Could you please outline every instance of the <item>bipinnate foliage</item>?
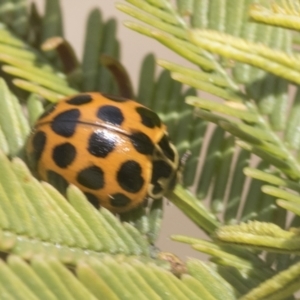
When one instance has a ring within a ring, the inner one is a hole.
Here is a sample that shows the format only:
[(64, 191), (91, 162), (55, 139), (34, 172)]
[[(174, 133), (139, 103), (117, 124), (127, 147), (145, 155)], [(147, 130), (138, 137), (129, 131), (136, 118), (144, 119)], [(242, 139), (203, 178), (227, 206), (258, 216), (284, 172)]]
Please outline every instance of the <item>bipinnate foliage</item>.
[[(124, 22), (127, 27), (155, 39), (190, 62), (190, 68), (148, 55), (142, 63), (138, 91), (133, 90), (127, 73), (119, 62), (121, 49), (116, 32), (117, 24), (114, 19), (105, 20), (98, 8), (92, 11), (87, 20), (83, 58), (78, 59), (64, 35), (62, 14), (58, 0), (45, 0), (45, 12), (42, 16), (34, 5), (25, 0), (0, 0), (0, 170), (0, 299), (226, 299), (295, 299), (293, 295), (300, 288), (300, 228), (300, 173), (299, 150), (300, 146), (299, 115), (299, 58), (297, 52), (300, 6), (299, 0), (275, 2), (244, 0), (176, 0), (130, 0), (117, 2), (116, 7), (140, 21)], [(31, 126), (49, 103), (81, 91), (98, 91), (132, 97), (157, 112), (167, 125), (171, 137), (182, 157), (189, 150), (181, 183), (177, 185), (169, 199), (209, 236), (208, 240), (174, 234), (172, 238), (210, 256), (209, 264), (190, 258), (185, 265), (176, 258), (165, 261), (163, 257), (172, 258), (172, 254), (164, 255), (154, 247), (163, 218), (162, 200), (120, 216), (115, 216), (103, 208), (97, 210), (90, 205), (80, 190), (73, 186), (68, 187), (66, 198), (49, 184), (36, 179), (27, 167), (24, 148)], [(156, 63), (165, 69), (157, 77)]]

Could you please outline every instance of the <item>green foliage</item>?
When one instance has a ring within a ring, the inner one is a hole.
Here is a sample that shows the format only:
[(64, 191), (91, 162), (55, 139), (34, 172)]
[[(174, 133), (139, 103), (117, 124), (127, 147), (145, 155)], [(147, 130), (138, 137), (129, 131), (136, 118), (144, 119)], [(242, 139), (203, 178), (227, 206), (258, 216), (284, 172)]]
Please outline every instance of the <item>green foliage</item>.
[[(239, 290), (241, 294), (245, 294), (252, 288), (256, 288), (241, 299), (284, 299), (300, 288), (292, 282), (299, 282), (299, 276), (293, 265), (298, 259), (298, 229), (280, 229), (289, 224), (294, 227), (299, 226), (299, 161), (298, 128), (299, 124), (298, 111), (298, 55), (293, 53), (292, 32), (286, 29), (298, 29), (299, 1), (284, 1), (270, 5), (265, 1), (231, 1), (212, 0), (177, 1), (177, 10), (164, 0), (152, 1), (127, 0), (130, 5), (123, 3), (117, 4), (117, 8), (143, 22), (125, 22), (126, 26), (140, 33), (155, 39), (194, 64), (197, 68), (189, 68), (158, 59), (158, 64), (170, 71), (173, 79), (222, 99), (210, 98), (202, 93), (186, 97), (186, 103), (196, 108), (195, 115), (216, 125), (209, 133), (210, 125), (202, 131), (208, 144), (200, 150), (203, 161), (200, 175), (195, 184), (196, 192), (194, 196), (182, 193), (177, 188), (174, 193), (174, 203), (184, 211), (186, 215), (220, 242), (227, 246), (222, 251), (216, 249), (213, 243), (196, 241), (191, 238), (174, 236), (174, 239), (190, 243), (197, 250), (208, 253), (214, 262), (239, 270), (228, 277), (228, 270), (220, 270), (221, 274)], [(266, 261), (275, 277), (262, 284), (263, 274), (262, 261), (256, 262), (253, 257), (247, 257), (248, 268), (239, 266), (236, 262), (249, 251), (245, 248), (237, 253), (234, 244), (251, 247), (258, 256), (265, 250)], [(216, 222), (203, 217), (200, 211), (196, 212), (188, 203), (188, 199), (194, 197), (194, 204), (202, 205), (203, 200), (208, 201), (211, 212), (222, 215), (220, 219), (232, 224), (254, 220), (258, 221), (232, 225), (222, 226)], [(240, 272), (244, 273), (246, 269), (249, 276), (246, 289), (236, 282)], [(296, 93), (292, 100), (288, 101), (290, 87), (295, 84)], [(277, 25), (278, 27), (249, 22), (249, 14), (253, 19), (266, 24)], [(253, 274), (259, 272), (262, 278), (252, 284)], [(286, 209), (294, 213), (289, 219)], [(273, 256), (269, 252), (286, 253)], [(213, 226), (219, 227), (212, 235)]]
[[(0, 0), (0, 170), (0, 282), (1, 299), (249, 299), (295, 299), (293, 295), (299, 288), (300, 165), (299, 160), (299, 68), (298, 55), (293, 46), (298, 43), (297, 34), (288, 29), (299, 30), (299, 0), (270, 4), (266, 1), (238, 0), (177, 0), (176, 5), (167, 0), (129, 0), (118, 3), (117, 8), (139, 20), (124, 23), (129, 28), (155, 39), (190, 62), (194, 67), (183, 66), (147, 55), (142, 63), (138, 91), (133, 91), (128, 74), (119, 61), (121, 46), (116, 36), (117, 24), (114, 19), (105, 20), (97, 8), (90, 13), (87, 22), (83, 58), (77, 59), (71, 46), (64, 38), (63, 17), (58, 0), (46, 0), (45, 13), (42, 17), (33, 3), (29, 8), (26, 0)], [(117, 217), (104, 209), (96, 210), (86, 200), (85, 196), (75, 186), (70, 186), (65, 197), (49, 184), (37, 180), (30, 172), (26, 164), (24, 149), (30, 128), (49, 102), (58, 102), (61, 98), (81, 91), (98, 91), (132, 97), (157, 112), (166, 124), (171, 137), (182, 157), (189, 151), (182, 178), (169, 198), (191, 220), (208, 235), (209, 240), (173, 234), (172, 240), (189, 244), (194, 249), (209, 255), (211, 263), (204, 263), (191, 258), (181, 270), (182, 261), (163, 261), (154, 246), (163, 220), (162, 201), (154, 201), (148, 205)], [(156, 69), (156, 64), (166, 69), (161, 72)]]

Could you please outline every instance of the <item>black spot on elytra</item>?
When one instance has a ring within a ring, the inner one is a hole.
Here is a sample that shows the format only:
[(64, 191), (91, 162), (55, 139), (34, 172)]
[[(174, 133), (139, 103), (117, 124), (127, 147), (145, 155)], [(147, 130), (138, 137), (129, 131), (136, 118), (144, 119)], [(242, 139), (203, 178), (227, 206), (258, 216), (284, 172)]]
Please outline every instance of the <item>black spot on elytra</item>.
[(113, 139), (113, 134), (108, 135), (107, 136), (106, 131), (102, 131), (98, 130), (98, 131), (93, 132), (90, 136), (88, 143), (88, 149), (89, 153), (97, 157), (105, 158), (108, 154), (114, 150), (116, 142), (114, 138)]
[(82, 95), (77, 95), (73, 97), (66, 101), (69, 104), (79, 106), (84, 104), (89, 103), (93, 100), (92, 99), (91, 95), (87, 94), (80, 94)]
[(140, 153), (145, 155), (149, 155), (153, 154), (154, 146), (150, 138), (145, 134), (141, 132), (138, 132), (131, 134), (129, 137), (135, 149)]
[(124, 117), (122, 111), (117, 107), (109, 105), (104, 105), (98, 109), (97, 116), (100, 119), (106, 122), (108, 122), (114, 125), (119, 125), (119, 126), (123, 123), (124, 119)]
[(100, 167), (96, 166), (91, 166), (82, 170), (78, 173), (77, 178), (78, 183), (79, 183), (85, 187), (96, 190), (104, 187), (104, 173), (102, 169)]
[(110, 196), (110, 204), (115, 207), (122, 207), (126, 206), (131, 202), (130, 198), (129, 198), (125, 195), (121, 193), (116, 193)]
[(48, 170), (47, 173), (47, 181), (54, 186), (63, 194), (65, 193), (66, 189), (67, 188), (69, 184), (68, 182), (63, 176), (56, 172), (51, 170)]
[(70, 143), (66, 142), (55, 147), (52, 152), (52, 158), (55, 164), (61, 168), (67, 168), (74, 160), (76, 156), (76, 148)]
[(137, 113), (140, 115), (142, 122), (142, 124), (149, 128), (160, 127), (161, 125), (161, 121), (157, 114), (151, 110), (147, 108), (140, 106), (136, 108)]
[(69, 110), (61, 113), (56, 116), (53, 120), (51, 124), (51, 127), (54, 132), (59, 135), (65, 137), (70, 137), (74, 134), (77, 123), (80, 116), (80, 112), (79, 109), (71, 109)]
[(170, 142), (167, 136), (165, 134), (161, 139), (158, 144), (161, 148), (165, 156), (172, 161), (174, 161), (175, 155), (174, 151), (173, 150), (170, 146)]
[(97, 209), (101, 208), (100, 207), (99, 199), (93, 194), (91, 193), (85, 192), (87, 193), (84, 193), (90, 203)]
[(32, 139), (33, 153), (33, 158), (36, 163), (40, 158), (42, 154), (46, 144), (47, 139), (46, 135), (43, 131), (39, 131), (35, 133)]
[(129, 161), (124, 162), (121, 166), (117, 173), (117, 180), (119, 185), (125, 190), (132, 193), (137, 193), (142, 187), (144, 183), (144, 180), (141, 175), (142, 168), (141, 167), (136, 161), (132, 160), (127, 160)]
[(114, 95), (102, 94), (104, 97), (109, 99), (115, 102), (124, 102), (129, 100), (125, 98), (120, 96)]

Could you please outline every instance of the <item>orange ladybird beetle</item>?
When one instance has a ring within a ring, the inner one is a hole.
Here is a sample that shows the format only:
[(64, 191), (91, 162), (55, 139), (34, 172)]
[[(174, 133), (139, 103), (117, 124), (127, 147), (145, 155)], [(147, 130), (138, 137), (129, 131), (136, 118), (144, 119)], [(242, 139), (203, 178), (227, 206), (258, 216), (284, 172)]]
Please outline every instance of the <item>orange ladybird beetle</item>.
[(169, 191), (173, 189), (179, 174), (179, 157), (175, 147), (170, 141), (165, 126), (155, 112), (132, 100), (98, 93), (86, 93), (73, 96), (59, 102), (45, 111), (37, 121), (28, 140), (26, 150), (29, 162), (40, 179), (47, 181), (55, 186), (63, 193), (70, 182), (82, 190), (90, 202), (97, 207), (102, 206), (115, 213), (122, 213), (130, 210), (143, 203), (146, 198), (159, 199)]

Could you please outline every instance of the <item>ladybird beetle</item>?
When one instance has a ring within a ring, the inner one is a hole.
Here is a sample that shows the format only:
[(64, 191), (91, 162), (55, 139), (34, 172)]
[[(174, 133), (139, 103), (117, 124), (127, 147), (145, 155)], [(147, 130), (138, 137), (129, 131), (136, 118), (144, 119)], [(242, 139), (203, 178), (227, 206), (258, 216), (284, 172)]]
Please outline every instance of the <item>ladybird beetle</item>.
[(97, 207), (102, 206), (115, 213), (122, 213), (130, 210), (143, 203), (146, 198), (159, 199), (169, 191), (173, 189), (178, 177), (180, 163), (177, 151), (169, 139), (166, 127), (161, 121), (157, 114), (144, 106), (132, 100), (98, 93), (87, 93), (76, 95), (61, 101), (47, 109), (38, 119), (27, 142), (26, 151), (29, 162), (39, 178), (49, 182), (55, 186), (63, 193), (70, 182), (82, 190), (90, 202)]

